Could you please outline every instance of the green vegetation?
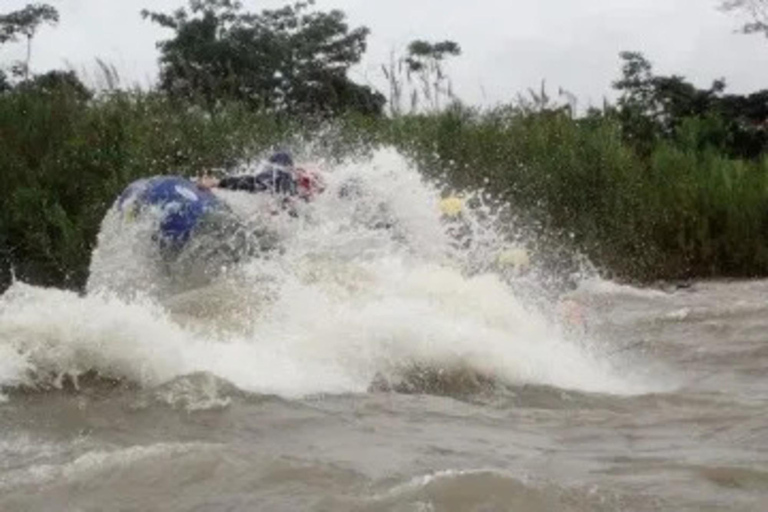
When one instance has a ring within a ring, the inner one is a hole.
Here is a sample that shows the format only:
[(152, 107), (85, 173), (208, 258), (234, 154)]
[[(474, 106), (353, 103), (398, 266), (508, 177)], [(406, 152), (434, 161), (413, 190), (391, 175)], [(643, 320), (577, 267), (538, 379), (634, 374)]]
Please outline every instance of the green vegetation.
[(527, 112), (512, 108), (477, 114), (459, 108), (437, 115), (401, 118), (392, 123), (394, 143), (416, 157), (423, 169), (436, 175), (447, 170), (450, 183), (470, 189), (484, 183), (484, 188), (529, 217), (542, 234), (572, 241), (605, 271), (624, 278), (646, 280), (700, 276), (745, 276), (768, 275), (768, 157), (755, 160), (734, 159), (711, 147), (701, 147), (708, 134), (708, 122), (690, 118), (679, 128), (677, 141), (660, 141), (644, 156), (624, 141), (620, 121), (609, 116), (576, 120), (563, 111)]
[[(702, 90), (680, 77), (656, 76), (650, 63), (637, 53), (623, 53), (622, 75), (614, 85), (621, 95), (617, 102), (578, 116), (570, 106), (553, 103), (544, 91), (491, 111), (467, 108), (454, 99), (442, 65), (444, 58), (461, 54), (456, 43), (415, 41), (406, 56), (384, 69), (390, 81), (390, 116), (384, 117), (377, 93), (347, 80), (346, 72), (364, 50), (366, 29), (347, 30), (342, 14), (314, 13), (306, 3), (252, 16), (228, 0), (192, 0), (190, 12), (146, 15), (175, 31), (176, 37), (162, 44), (162, 78), (158, 91), (89, 91), (72, 72), (54, 71), (30, 77), (28, 62), (0, 80), (0, 172), (4, 190), (0, 207), (0, 290), (9, 283), (11, 272), (31, 283), (79, 288), (85, 283), (89, 259), (103, 215), (121, 190), (137, 177), (172, 173), (192, 175), (213, 169), (228, 169), (277, 145), (325, 137), (319, 146), (336, 158), (380, 145), (392, 145), (414, 160), (425, 174), (459, 190), (482, 189), (512, 206), (532, 231), (579, 248), (603, 271), (617, 277), (641, 281), (710, 276), (768, 276), (768, 90), (744, 96), (726, 95), (724, 81)], [(263, 60), (243, 61), (228, 47), (238, 41), (249, 44), (249, 55), (286, 57), (297, 44), (307, 58), (259, 70)], [(0, 17), (0, 42), (13, 42), (12, 34), (8, 15)], [(331, 40), (339, 55), (325, 60), (312, 57)], [(284, 80), (285, 92), (273, 97), (274, 88), (258, 85), (277, 76)], [(408, 114), (400, 103), (409, 82), (414, 88)]]
[(32, 49), (32, 42), (39, 27), (43, 24), (56, 25), (59, 20), (59, 15), (57, 10), (51, 6), (46, 4), (27, 5), (24, 9), (0, 16), (0, 44), (8, 42), (16, 42), (19, 36), (26, 37), (27, 49), (25, 61), (18, 63), (14, 66), (14, 74), (23, 76), (25, 80), (29, 78)]
[(173, 38), (159, 43), (161, 72), (159, 89), (174, 97), (202, 103), (210, 110), (223, 101), (238, 101), (255, 108), (296, 114), (319, 113), (335, 113), (352, 109), (374, 116), (382, 111), (386, 99), (369, 87), (356, 84), (347, 78), (347, 70), (359, 61), (366, 48), (366, 41), (369, 31), (365, 28), (350, 30), (341, 11), (319, 12), (310, 10), (311, 3), (298, 3), (274, 10), (265, 10), (258, 14), (243, 12), (241, 4), (230, 0), (208, 0), (203, 2), (192, 0), (189, 11), (182, 8), (170, 15), (143, 10), (142, 15), (156, 23), (175, 32)]
[(25, 90), (0, 96), (0, 172), (5, 190), (0, 213), (0, 256), (6, 282), (10, 264), (21, 279), (49, 285), (81, 286), (87, 276), (87, 265), (101, 219), (115, 198), (129, 182), (143, 176), (169, 173), (192, 174), (201, 170), (231, 166), (236, 161), (252, 157), (251, 148), (266, 148), (287, 135), (288, 127), (273, 117), (252, 112), (234, 105), (223, 109), (215, 116), (210, 116), (197, 109), (180, 106), (159, 95), (115, 93), (85, 103), (68, 89), (51, 93)]
[(741, 29), (743, 33), (747, 34), (760, 33), (768, 36), (768, 0), (722, 0), (721, 4), (721, 8), (726, 11), (744, 12), (751, 20), (744, 24)]

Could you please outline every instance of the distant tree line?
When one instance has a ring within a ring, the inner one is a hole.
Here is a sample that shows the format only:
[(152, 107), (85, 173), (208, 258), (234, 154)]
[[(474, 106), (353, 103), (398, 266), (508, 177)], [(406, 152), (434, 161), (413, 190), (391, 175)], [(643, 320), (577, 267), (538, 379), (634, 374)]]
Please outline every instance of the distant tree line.
[[(350, 28), (342, 11), (335, 10), (324, 12), (313, 9), (314, 0), (299, 2), (277, 9), (253, 13), (244, 11), (240, 2), (229, 0), (189, 0), (189, 7), (179, 9), (170, 14), (143, 10), (141, 16), (173, 32), (172, 38), (157, 43), (160, 53), (160, 78), (157, 90), (177, 100), (200, 104), (211, 111), (233, 101), (243, 103), (253, 109), (296, 115), (314, 114), (333, 115), (349, 111), (376, 116), (382, 114), (387, 98), (369, 86), (356, 83), (348, 77), (349, 68), (359, 62), (366, 49), (369, 31), (366, 27)], [(57, 24), (60, 14), (48, 4), (34, 4), (17, 11), (0, 16), (0, 44), (17, 42), (21, 36), (27, 40), (27, 60), (12, 63), (9, 74), (0, 69), (0, 92), (15, 88), (48, 90), (58, 85), (75, 88), (84, 97), (86, 89), (73, 71), (54, 71), (38, 77), (30, 77), (31, 43), (41, 24)]]
[[(340, 10), (325, 12), (314, 9), (314, 0), (295, 3), (276, 9), (248, 13), (237, 0), (189, 0), (189, 5), (170, 13), (142, 10), (141, 16), (173, 32), (171, 38), (158, 42), (160, 74), (157, 90), (177, 101), (199, 104), (210, 111), (235, 101), (255, 110), (294, 115), (337, 115), (349, 111), (380, 117), (388, 100), (391, 115), (440, 110), (456, 100), (443, 65), (446, 58), (462, 54), (458, 44), (450, 40), (434, 43), (422, 40), (412, 41), (404, 55), (382, 69), (390, 85), (388, 98), (368, 85), (360, 85), (349, 78), (349, 69), (360, 61), (366, 49), (369, 30), (364, 27), (351, 28)], [(639, 150), (647, 152), (659, 140), (673, 139), (687, 119), (698, 119), (706, 125), (701, 143), (711, 145), (734, 157), (757, 158), (765, 152), (768, 141), (768, 89), (745, 95), (727, 94), (725, 80), (716, 80), (710, 87), (701, 89), (680, 76), (655, 75), (651, 62), (637, 52), (623, 52), (622, 76), (613, 85), (621, 94), (617, 102), (589, 112), (587, 118), (607, 116), (620, 120), (625, 139)], [(31, 4), (20, 10), (0, 15), (0, 45), (23, 40), (27, 46), (26, 59), (0, 69), (0, 93), (15, 90), (49, 93), (64, 88), (80, 98), (88, 101), (93, 95), (72, 70), (56, 70), (38, 75), (31, 74), (32, 43), (41, 25), (57, 25), (60, 13), (48, 4)], [(743, 26), (743, 32), (768, 34), (768, 0), (723, 0), (723, 10), (747, 13), (751, 20)], [(544, 91), (534, 96), (534, 103), (549, 99)], [(403, 101), (410, 103), (410, 110), (403, 107)]]
[(173, 37), (158, 44), (160, 51), (160, 89), (173, 97), (201, 102), (211, 110), (220, 102), (240, 101), (254, 108), (296, 114), (337, 113), (348, 110), (374, 115), (380, 114), (386, 101), (383, 95), (368, 86), (357, 84), (348, 78), (349, 67), (359, 62), (365, 50), (369, 29), (362, 27), (351, 29), (346, 22), (345, 14), (337, 9), (327, 12), (312, 10), (313, 0), (259, 13), (244, 12), (240, 2), (229, 0), (191, 0), (188, 9), (182, 8), (170, 14), (142, 10), (144, 17), (174, 32)]
[(697, 119), (702, 125), (702, 132), (698, 142), (701, 150), (705, 146), (715, 148), (732, 157), (752, 159), (759, 158), (768, 148), (768, 89), (745, 95), (725, 94), (726, 84), (724, 80), (716, 80), (710, 87), (701, 89), (679, 76), (655, 75), (651, 64), (642, 54), (631, 52), (621, 53), (623, 64), (621, 78), (614, 83), (614, 88), (622, 93), (615, 105), (607, 105), (603, 110), (592, 110), (590, 116), (609, 116), (617, 118), (621, 124), (625, 139), (640, 151), (649, 152), (659, 140), (674, 140), (679, 138), (681, 129), (688, 120)]

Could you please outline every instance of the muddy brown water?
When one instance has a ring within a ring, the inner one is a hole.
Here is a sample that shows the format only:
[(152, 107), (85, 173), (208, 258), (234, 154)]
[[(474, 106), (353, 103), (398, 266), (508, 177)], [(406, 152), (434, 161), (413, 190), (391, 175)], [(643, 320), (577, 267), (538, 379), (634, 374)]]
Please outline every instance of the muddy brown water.
[(452, 386), (422, 379), (406, 393), (375, 385), (369, 393), (327, 394), (291, 399), (245, 392), (212, 373), (186, 375), (154, 387), (82, 382), (79, 390), (23, 392), (11, 389), (0, 409), (0, 511), (254, 511), (258, 510), (383, 511), (766, 511), (768, 502), (768, 281), (699, 283), (689, 288), (667, 292), (616, 287), (583, 291), (578, 299), (586, 311), (588, 336), (608, 360), (661, 384), (658, 391), (636, 394), (588, 393), (554, 387), (490, 383), (457, 376), (443, 376), (460, 382)]

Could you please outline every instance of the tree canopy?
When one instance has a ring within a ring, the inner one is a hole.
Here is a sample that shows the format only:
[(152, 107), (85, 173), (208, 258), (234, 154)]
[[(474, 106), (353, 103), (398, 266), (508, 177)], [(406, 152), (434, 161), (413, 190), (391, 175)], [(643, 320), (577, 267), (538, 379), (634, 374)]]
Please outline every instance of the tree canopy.
[(0, 44), (17, 41), (19, 35), (25, 37), (27, 42), (27, 60), (14, 66), (14, 73), (28, 79), (31, 57), (31, 45), (38, 28), (43, 24), (55, 25), (59, 20), (59, 13), (55, 8), (47, 4), (29, 4), (22, 9), (0, 16)]
[(768, 0), (723, 0), (721, 4), (721, 8), (726, 11), (742, 12), (749, 16), (751, 20), (742, 26), (742, 31), (747, 34), (754, 33), (762, 33), (768, 38)]
[(625, 52), (620, 55), (623, 60), (622, 77), (614, 83), (614, 88), (622, 92), (614, 110), (621, 122), (625, 136), (641, 148), (651, 148), (659, 138), (675, 138), (686, 121), (694, 118), (709, 121), (708, 133), (702, 135), (702, 142), (717, 145), (723, 150), (735, 156), (753, 158), (763, 153), (768, 146), (768, 89), (747, 95), (725, 94), (726, 84), (723, 79), (714, 81), (709, 88), (701, 89), (679, 76), (666, 76), (654, 74), (652, 65), (641, 53)]
[(203, 101), (211, 109), (221, 100), (243, 101), (253, 107), (296, 113), (336, 112), (350, 110), (380, 114), (386, 99), (369, 87), (354, 83), (347, 76), (350, 67), (359, 62), (365, 50), (369, 30), (364, 27), (350, 29), (342, 11), (321, 12), (312, 9), (314, 1), (300, 2), (277, 9), (253, 13), (243, 11), (241, 3), (233, 0), (190, 0), (188, 8), (181, 8), (170, 14), (142, 10), (144, 17), (175, 32), (173, 38), (157, 43), (160, 50), (160, 88), (171, 96)]

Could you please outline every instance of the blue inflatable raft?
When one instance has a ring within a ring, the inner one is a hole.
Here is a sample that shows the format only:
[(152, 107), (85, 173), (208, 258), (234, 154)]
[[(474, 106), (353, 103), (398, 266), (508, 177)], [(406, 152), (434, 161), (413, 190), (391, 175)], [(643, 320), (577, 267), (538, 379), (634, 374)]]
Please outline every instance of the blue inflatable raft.
[(152, 210), (158, 221), (156, 231), (153, 236), (164, 248), (181, 249), (194, 235), (196, 230), (215, 212), (228, 212), (228, 208), (210, 191), (201, 188), (186, 178), (175, 176), (159, 176), (137, 181), (128, 186), (118, 199), (118, 207), (125, 219), (133, 220), (147, 210)]

